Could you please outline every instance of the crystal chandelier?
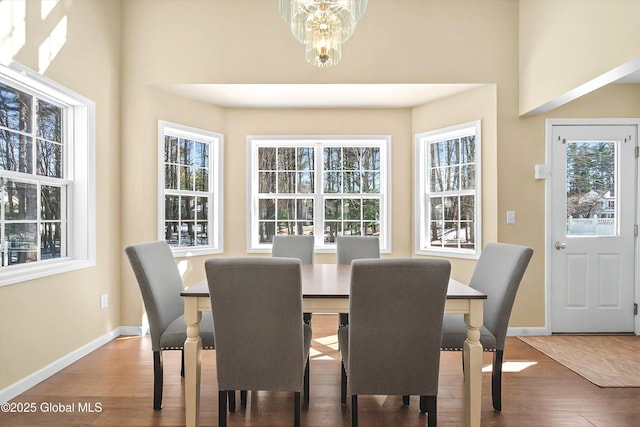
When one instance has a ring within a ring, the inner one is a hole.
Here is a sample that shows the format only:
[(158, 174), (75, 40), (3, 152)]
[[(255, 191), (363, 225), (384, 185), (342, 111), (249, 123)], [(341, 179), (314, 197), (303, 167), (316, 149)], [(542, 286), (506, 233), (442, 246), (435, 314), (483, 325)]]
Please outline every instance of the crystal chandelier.
[(307, 62), (318, 67), (329, 67), (339, 63), (341, 56), (341, 46), (351, 35), (367, 7), (367, 0), (279, 0), (280, 14), (290, 27), (293, 35), (305, 46)]

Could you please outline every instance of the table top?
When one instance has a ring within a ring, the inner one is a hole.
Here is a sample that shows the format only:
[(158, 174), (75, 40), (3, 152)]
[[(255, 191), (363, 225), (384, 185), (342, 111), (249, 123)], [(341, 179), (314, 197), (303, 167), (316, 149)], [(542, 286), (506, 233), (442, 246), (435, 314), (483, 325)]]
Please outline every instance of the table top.
[[(302, 264), (302, 290), (304, 298), (348, 298), (350, 290), (350, 265), (344, 264)], [(447, 299), (486, 299), (487, 295), (481, 292), (451, 278), (448, 285)], [(209, 297), (208, 281), (204, 280), (193, 285), (181, 292), (181, 296), (186, 297)]]

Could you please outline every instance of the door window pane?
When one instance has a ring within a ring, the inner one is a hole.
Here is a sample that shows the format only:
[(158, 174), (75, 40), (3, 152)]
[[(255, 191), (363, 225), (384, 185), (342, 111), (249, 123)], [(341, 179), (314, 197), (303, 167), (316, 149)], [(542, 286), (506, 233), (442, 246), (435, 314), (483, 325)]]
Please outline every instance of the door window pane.
[(567, 236), (608, 236), (617, 235), (616, 182), (616, 142), (608, 141), (567, 141), (566, 145), (567, 171), (566, 194)]

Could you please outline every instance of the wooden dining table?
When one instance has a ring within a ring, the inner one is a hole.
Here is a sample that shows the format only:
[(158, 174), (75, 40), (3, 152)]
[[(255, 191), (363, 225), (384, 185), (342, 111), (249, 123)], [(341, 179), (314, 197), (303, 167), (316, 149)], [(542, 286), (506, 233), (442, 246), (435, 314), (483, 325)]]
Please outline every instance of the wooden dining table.
[[(467, 338), (464, 344), (464, 394), (465, 426), (470, 427), (479, 427), (481, 418), (482, 372), (482, 347), (480, 343), (480, 328), (483, 322), (483, 303), (487, 295), (450, 278), (445, 305), (445, 313), (454, 313), (463, 314), (467, 325)], [(211, 311), (211, 304), (208, 286), (206, 280), (185, 289), (181, 294), (184, 298), (187, 335), (184, 348), (185, 398), (186, 427), (199, 427), (201, 364), (201, 339), (199, 335), (199, 322), (204, 311)], [(303, 311), (311, 313), (349, 313), (350, 274), (350, 265), (330, 264), (303, 264), (302, 272)]]

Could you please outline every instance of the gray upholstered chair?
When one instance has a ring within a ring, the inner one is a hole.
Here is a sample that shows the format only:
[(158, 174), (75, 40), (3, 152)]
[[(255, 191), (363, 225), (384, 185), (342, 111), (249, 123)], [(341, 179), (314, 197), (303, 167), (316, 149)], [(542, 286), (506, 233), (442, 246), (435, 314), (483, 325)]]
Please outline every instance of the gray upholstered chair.
[[(272, 243), (272, 257), (281, 257), (296, 258), (300, 259), (303, 264), (313, 264), (314, 252), (314, 244), (315, 240), (313, 235), (274, 235)], [(305, 323), (310, 324), (312, 317), (312, 313), (304, 313), (303, 316)]]
[(300, 398), (302, 390), (308, 403), (309, 353), (311, 338), (311, 328), (302, 321), (301, 263), (299, 259), (243, 257), (238, 258), (211, 258), (204, 263), (211, 297), (216, 345), (216, 365), (219, 395), (219, 426), (226, 426), (226, 398), (235, 390), (245, 391), (242, 404), (246, 406), (246, 390), (260, 390), (289, 391), (294, 393), (294, 426), (300, 426)]
[[(501, 384), (503, 355), (510, 316), (513, 304), (519, 285), (533, 253), (533, 249), (523, 246), (500, 243), (489, 243), (484, 248), (475, 268), (469, 285), (473, 288), (488, 294), (483, 309), (483, 323), (480, 340), (484, 351), (494, 353), (492, 372), (492, 398), (494, 410), (501, 411)], [(467, 332), (467, 328), (462, 315), (448, 314), (444, 318), (442, 345), (442, 350), (457, 351), (462, 351)]]
[(313, 264), (314, 252), (314, 235), (274, 235), (272, 243), (272, 257), (278, 257), (299, 258), (303, 264)]
[[(184, 318), (184, 301), (180, 294), (183, 289), (183, 283), (172, 253), (167, 243), (163, 241), (156, 241), (128, 246), (124, 249), (139, 285), (148, 319), (151, 338), (154, 364), (154, 409), (160, 410), (162, 406), (163, 376), (162, 352), (166, 350), (182, 350), (186, 339), (186, 324)], [(204, 349), (214, 349), (212, 313), (204, 313), (200, 325), (200, 333)], [(184, 365), (181, 373), (184, 375)]]
[(378, 237), (364, 236), (338, 236), (336, 239), (337, 264), (350, 264), (353, 259), (361, 259), (380, 258), (380, 249)]
[[(338, 236), (336, 240), (336, 244), (337, 264), (349, 264), (356, 259), (375, 259), (380, 258), (380, 249), (378, 237), (364, 236)], [(348, 324), (348, 313), (339, 313), (339, 325), (342, 326)]]
[[(428, 413), (428, 427), (435, 427), (437, 418), (437, 398), (441, 337), (444, 308), (451, 267), (449, 261), (432, 259), (397, 258), (379, 260), (367, 259), (353, 261), (351, 273), (350, 324), (339, 328), (338, 337), (343, 363), (346, 369), (351, 398), (351, 427), (357, 427), (357, 396), (362, 394), (420, 396), (420, 411)], [(346, 396), (344, 380), (341, 393)]]

